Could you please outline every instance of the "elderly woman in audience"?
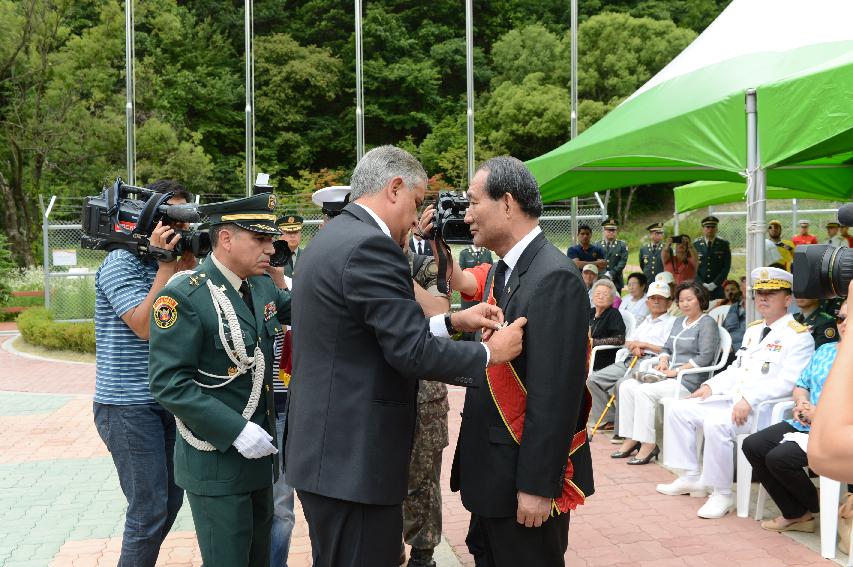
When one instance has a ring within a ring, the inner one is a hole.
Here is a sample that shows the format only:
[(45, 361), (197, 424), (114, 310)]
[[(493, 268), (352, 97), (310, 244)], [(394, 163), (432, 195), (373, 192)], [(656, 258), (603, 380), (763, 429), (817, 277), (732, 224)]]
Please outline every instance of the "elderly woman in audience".
[[(704, 313), (709, 301), (707, 290), (701, 285), (692, 281), (679, 284), (676, 289), (675, 298), (684, 315), (675, 320), (655, 370), (659, 381), (646, 383), (635, 380), (625, 380), (619, 388), (619, 435), (625, 438), (621, 447), (612, 457), (623, 458), (638, 450), (637, 456), (627, 462), (632, 465), (646, 464), (659, 455), (659, 449), (656, 443), (655, 420), (655, 408), (658, 401), (664, 397), (671, 396), (676, 388), (673, 381), (681, 370), (712, 366), (719, 349), (720, 339), (718, 327), (714, 320)], [(686, 374), (678, 388), (678, 397), (684, 397), (697, 390), (702, 383), (709, 378), (710, 373)]]
[[(593, 401), (590, 419), (594, 425), (603, 412), (611, 395), (617, 393), (619, 384), (625, 379), (632, 361), (635, 357), (639, 360), (650, 358), (659, 354), (668, 338), (675, 319), (666, 313), (672, 300), (669, 286), (658, 282), (653, 282), (648, 291), (646, 302), (649, 315), (641, 319), (632, 334), (628, 336), (623, 348), (617, 351), (615, 363), (592, 373), (587, 382)], [(606, 424), (614, 421), (612, 411), (609, 411), (602, 421)]]
[[(612, 281), (605, 279), (595, 281), (592, 287), (592, 299), (593, 305), (591, 309), (590, 332), (593, 347), (601, 345), (622, 345), (625, 340), (626, 328), (622, 316), (613, 306), (614, 299), (617, 294), (616, 288)], [(616, 350), (606, 350), (597, 354), (595, 362), (594, 370), (606, 367), (615, 361)]]
[(628, 294), (623, 298), (619, 308), (620, 312), (629, 311), (638, 323), (649, 314), (646, 298), (647, 277), (641, 272), (634, 272), (629, 275), (627, 279), (627, 286)]
[[(803, 468), (808, 465), (807, 450), (808, 436), (811, 424), (825, 381), (836, 358), (838, 342), (824, 343), (816, 350), (809, 363), (803, 370), (793, 391), (794, 406), (792, 418), (771, 426), (747, 437), (743, 444), (743, 451), (753, 468), (753, 474), (764, 487), (780, 509), (782, 516), (761, 523), (765, 530), (815, 532), (815, 515), (819, 510), (818, 492)], [(843, 337), (846, 332), (846, 320), (849, 304), (845, 301), (838, 314), (838, 332)]]

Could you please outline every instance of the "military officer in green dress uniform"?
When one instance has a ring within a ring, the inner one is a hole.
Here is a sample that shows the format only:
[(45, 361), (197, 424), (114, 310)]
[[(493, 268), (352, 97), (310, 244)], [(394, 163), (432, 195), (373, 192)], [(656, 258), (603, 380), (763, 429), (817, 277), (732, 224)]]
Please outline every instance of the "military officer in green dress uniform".
[(708, 216), (702, 220), (703, 236), (694, 240), (694, 246), (698, 254), (697, 281), (703, 285), (709, 292), (711, 299), (720, 299), (724, 297), (723, 283), (728, 277), (731, 266), (731, 254), (729, 242), (717, 237), (718, 217)]
[(280, 233), (275, 223), (275, 196), (270, 193), (199, 207), (203, 222), (210, 230), (212, 252), (196, 270), (178, 273), (154, 301), (150, 330), (149, 380), (153, 397), (175, 416), (179, 435), (175, 445), (175, 482), (187, 492), (204, 566), (208, 567), (268, 566), (273, 505), (272, 485), (278, 470), (275, 441), (275, 409), (272, 390), (272, 352), (274, 336), (290, 318), (290, 292), (284, 289), (282, 272), (268, 266), (274, 239)]
[(816, 349), (824, 344), (832, 342), (837, 342), (839, 339), (835, 316), (831, 315), (824, 310), (821, 305), (821, 301), (817, 299), (811, 299), (797, 298), (796, 302), (801, 312), (794, 314), (794, 317), (797, 322), (809, 328), (815, 343)]
[(641, 247), (639, 251), (639, 257), (640, 269), (646, 276), (649, 282), (654, 281), (656, 276), (665, 270), (661, 258), (661, 252), (663, 248), (663, 241), (664, 231), (662, 223), (658, 222), (648, 226), (646, 230), (649, 232), (649, 242)]
[(291, 279), (294, 276), (295, 270), (302, 251), (300, 247), (304, 220), (302, 217), (293, 213), (287, 213), (276, 221), (277, 226), (281, 232), (281, 239), (286, 241), (291, 251), (291, 255), (284, 267), (284, 274)]
[(623, 273), (628, 257), (628, 248), (627, 243), (623, 240), (617, 239), (618, 223), (615, 219), (610, 218), (602, 225), (604, 237), (598, 244), (605, 252), (605, 257), (607, 261), (607, 266), (604, 272), (605, 276), (609, 275), (620, 294), (624, 285)]
[[(493, 264), (492, 254), (488, 249), (472, 244), (460, 251), (458, 259), (459, 266), (463, 269), (467, 269), (475, 267), (482, 264)], [(475, 301), (469, 301), (461, 300), (462, 308), (466, 309), (479, 303)]]

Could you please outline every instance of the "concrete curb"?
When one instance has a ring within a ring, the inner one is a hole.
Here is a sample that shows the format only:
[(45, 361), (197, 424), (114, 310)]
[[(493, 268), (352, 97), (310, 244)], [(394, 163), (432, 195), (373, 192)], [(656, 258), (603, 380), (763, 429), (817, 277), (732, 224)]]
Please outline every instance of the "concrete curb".
[(14, 355), (33, 360), (70, 364), (90, 366), (94, 366), (94, 363), (67, 360), (59, 357), (48, 357), (22, 352), (16, 349), (13, 344), (17, 340), (21, 337), (20, 333), (16, 333), (12, 337), (2, 342), (2, 348), (7, 352)]

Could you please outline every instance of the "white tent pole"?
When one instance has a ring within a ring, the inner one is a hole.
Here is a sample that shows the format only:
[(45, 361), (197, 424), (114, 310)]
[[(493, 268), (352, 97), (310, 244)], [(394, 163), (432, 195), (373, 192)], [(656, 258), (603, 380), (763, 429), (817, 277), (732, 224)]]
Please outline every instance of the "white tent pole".
[[(570, 139), (574, 139), (577, 135), (577, 61), (578, 57), (577, 46), (577, 27), (578, 13), (577, 0), (571, 0), (571, 7), (570, 11), (571, 23), (571, 65), (570, 88)], [(577, 244), (578, 220), (578, 197), (573, 197), (571, 201), (571, 236), (573, 243)]]
[(126, 26), (125, 35), (126, 83), (126, 150), (127, 172), (127, 184), (136, 185), (135, 168), (136, 155), (135, 138), (135, 79), (134, 70), (135, 50), (134, 13), (133, 0), (125, 0), (125, 22)]
[(469, 186), (474, 175), (475, 169), (474, 122), (474, 93), (473, 70), (473, 0), (465, 0), (466, 49), (466, 72), (467, 108), (466, 112), (467, 124), (467, 177)]
[(792, 217), (791, 234), (796, 234), (798, 226), (798, 199), (792, 199), (791, 208), (792, 213)]
[(253, 67), (253, 39), (252, 35), (253, 13), (253, 0), (244, 0), (244, 39), (245, 61), (245, 186), (246, 196), (252, 196), (254, 183), (254, 92)]
[(363, 60), (362, 37), (362, 0), (355, 0), (355, 12), (356, 82), (356, 155), (359, 162), (364, 154), (364, 112), (363, 89)]
[[(747, 256), (746, 275), (749, 288), (752, 289), (751, 271), (764, 265), (765, 249), (764, 245), (766, 226), (766, 177), (765, 170), (760, 167), (760, 160), (758, 132), (757, 95), (755, 89), (749, 89), (746, 94), (747, 134), (747, 168), (748, 180), (747, 203)], [(747, 300), (746, 311), (747, 321), (751, 321), (757, 318), (754, 301), (751, 294), (747, 294)]]

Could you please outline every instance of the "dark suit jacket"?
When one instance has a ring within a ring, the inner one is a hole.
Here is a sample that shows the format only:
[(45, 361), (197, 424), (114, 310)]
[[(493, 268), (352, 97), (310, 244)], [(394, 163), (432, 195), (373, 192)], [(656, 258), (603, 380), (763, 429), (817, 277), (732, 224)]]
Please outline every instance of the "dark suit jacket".
[(342, 500), (379, 505), (400, 505), (407, 493), (407, 474), (417, 408), (416, 399), (419, 378), (466, 384), (483, 381), (486, 353), (481, 345), (433, 337), (420, 306), (415, 301), (408, 261), (399, 246), (379, 229), (372, 217), (357, 204), (350, 204), (313, 238), (299, 262), (299, 286), (295, 286), (293, 304), (293, 376), (290, 386), (286, 448), (286, 481), (295, 488)]
[[(589, 309), (589, 299), (579, 271), (571, 261), (540, 234), (525, 249), (511, 274), (499, 305), (509, 322), (524, 315), (528, 320), (524, 334), (522, 354), (512, 362), (528, 393), (523, 437), (520, 446), (512, 439), (497, 410), (488, 388), (471, 389), (467, 392), (451, 482), (451, 489), (461, 489), (463, 505), (471, 512), (486, 517), (516, 517), (518, 491), (554, 498), (560, 495), (572, 436), (587, 424), (581, 410), (586, 398), (586, 362)], [(589, 447), (586, 443), (572, 457), (575, 482), (588, 497), (593, 491), (592, 467)]]
[[(422, 241), (423, 247), (423, 255), (433, 256), (433, 252), (429, 241), (426, 240)], [(418, 254), (417, 250), (414, 237), (410, 236), (408, 240), (409, 244), (409, 248), (412, 252)]]

